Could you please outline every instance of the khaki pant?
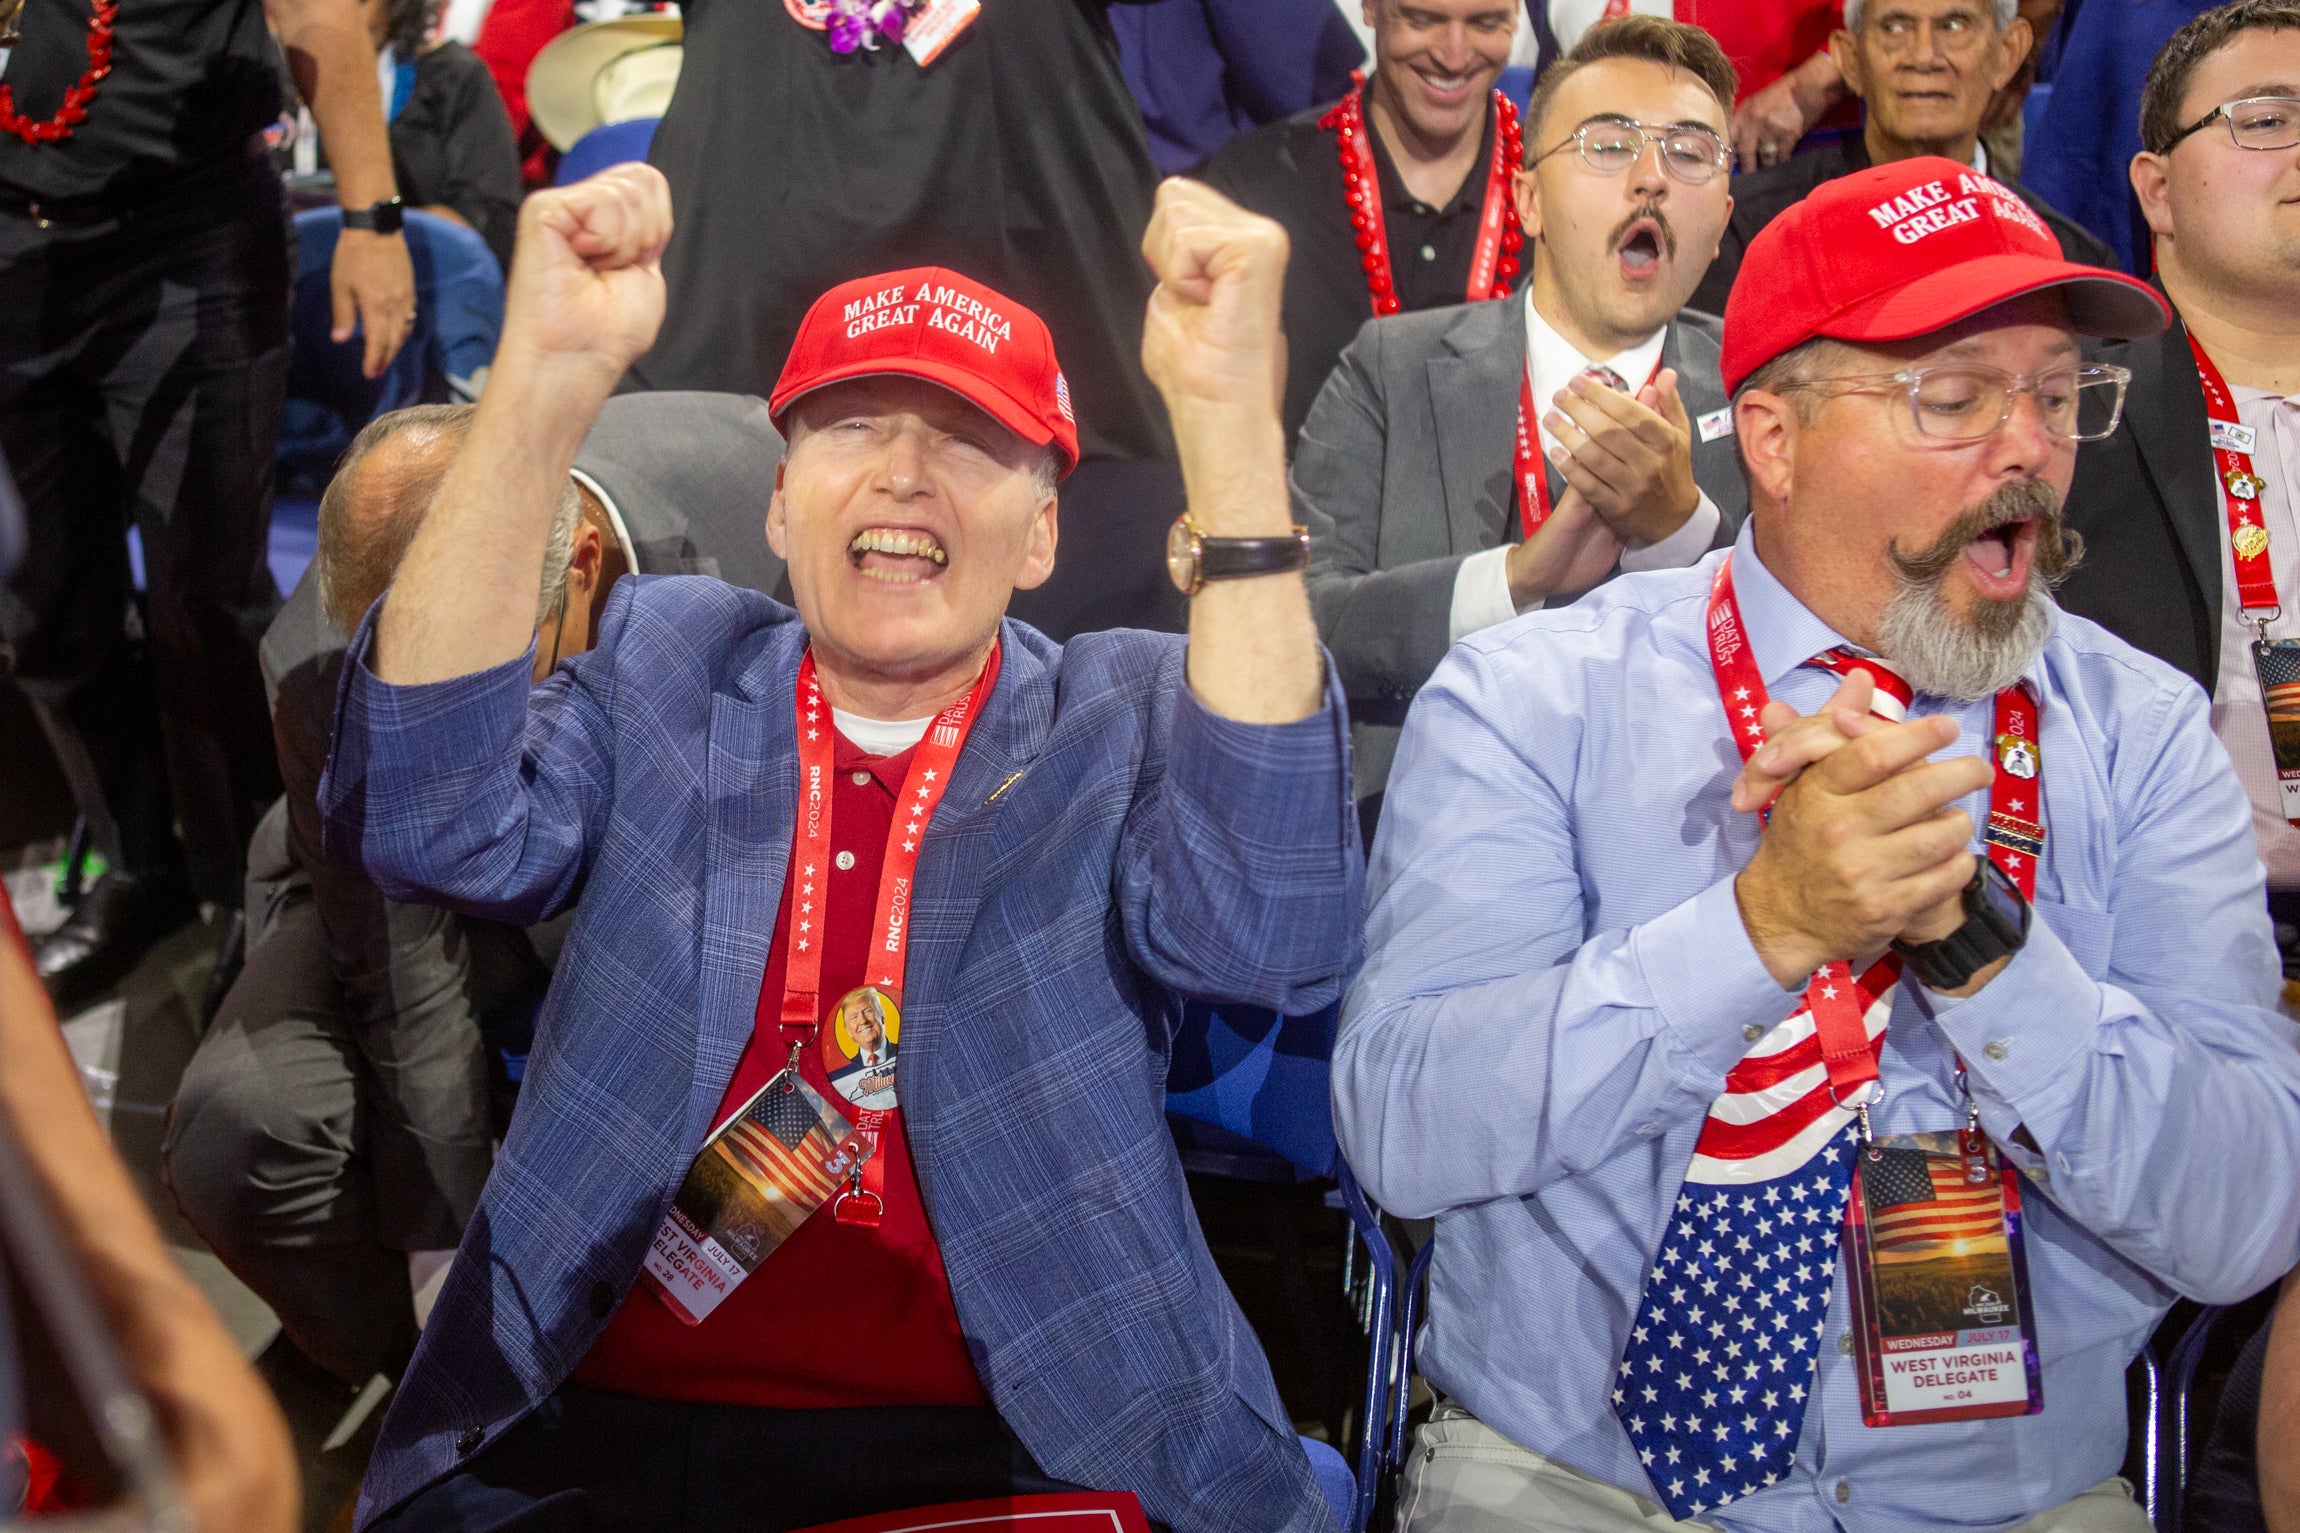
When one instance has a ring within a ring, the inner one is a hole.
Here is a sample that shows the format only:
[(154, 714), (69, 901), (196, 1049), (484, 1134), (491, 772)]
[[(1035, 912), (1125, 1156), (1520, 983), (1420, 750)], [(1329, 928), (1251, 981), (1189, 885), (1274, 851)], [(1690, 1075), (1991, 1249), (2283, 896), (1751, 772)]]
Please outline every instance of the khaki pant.
[[(1565, 1533), (1713, 1533), (1711, 1524), (1676, 1521), (1656, 1502), (1598, 1480), (1514, 1443), (1455, 1405), (1441, 1404), (1420, 1432), (1405, 1469), (1398, 1522), (1401, 1533), (1522, 1533), (1529, 1529)], [(2012, 1533), (2150, 1533), (2150, 1524), (2123, 1479), (2112, 1478), (2018, 1527)]]

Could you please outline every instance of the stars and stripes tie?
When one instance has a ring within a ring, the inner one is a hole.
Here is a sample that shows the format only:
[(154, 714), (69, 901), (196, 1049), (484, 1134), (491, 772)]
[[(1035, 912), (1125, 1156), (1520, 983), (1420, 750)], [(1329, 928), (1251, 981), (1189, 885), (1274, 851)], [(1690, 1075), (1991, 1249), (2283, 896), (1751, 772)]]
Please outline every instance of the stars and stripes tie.
[[(1872, 1054), (1880, 1052), (1900, 966), (1890, 953), (1855, 981), (1839, 963), (1817, 972), (1793, 1013), (1753, 1043), (1712, 1103), (1648, 1276), (1610, 1397), (1642, 1464), (1672, 1516), (1687, 1519), (1779, 1482), (1791, 1468), (1825, 1328), (1858, 1128), (1854, 1112), (1835, 1103), (1812, 1006), (1840, 1004), (1842, 986), (1851, 985)], [(1867, 668), (1878, 682), (1871, 711), (1890, 722), (1904, 719), (1911, 698), (1906, 684), (1873, 659), (1832, 650), (1812, 661), (1839, 674)]]

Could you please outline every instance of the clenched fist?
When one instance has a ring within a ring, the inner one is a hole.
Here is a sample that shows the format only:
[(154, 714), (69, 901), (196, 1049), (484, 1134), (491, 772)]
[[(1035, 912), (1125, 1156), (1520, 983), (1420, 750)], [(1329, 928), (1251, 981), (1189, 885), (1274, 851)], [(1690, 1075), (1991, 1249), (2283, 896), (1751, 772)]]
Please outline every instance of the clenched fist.
[(539, 365), (576, 368), (612, 383), (654, 342), (666, 303), (659, 260), (673, 228), (669, 188), (661, 173), (644, 162), (622, 163), (576, 184), (533, 194), (522, 206), (499, 356)]
[(1289, 240), (1283, 228), (1270, 219), (1248, 212), (1201, 183), (1175, 177), (1161, 184), (1141, 249), (1159, 282), (1148, 305), (1142, 352), (1146, 373), (1163, 394), (1178, 434), (1187, 435), (1202, 424), (1268, 419), (1274, 426), (1283, 385), (1284, 349), (1279, 323)]

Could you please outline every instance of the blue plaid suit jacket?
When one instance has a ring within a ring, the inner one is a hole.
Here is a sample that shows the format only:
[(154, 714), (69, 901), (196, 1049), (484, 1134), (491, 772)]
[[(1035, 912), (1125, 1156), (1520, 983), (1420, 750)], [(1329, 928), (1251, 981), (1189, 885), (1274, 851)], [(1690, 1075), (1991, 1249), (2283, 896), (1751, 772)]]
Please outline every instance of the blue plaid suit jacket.
[[(1347, 786), (1346, 717), (1337, 692), (1314, 718), (1286, 726), (1244, 726), (1207, 713), (1187, 691), (1179, 638), (1113, 631), (1058, 645), (1008, 620), (1002, 671), (922, 848), (907, 973), (903, 1044), (910, 1141), (968, 1345), (993, 1402), (1047, 1472), (1075, 1483), (1137, 1492), (1151, 1516), (1183, 1533), (1332, 1527), (1257, 1343), (1209, 1258), (1161, 1112), (1171, 1027), (1185, 993), (1308, 1013), (1333, 1001), (1360, 957), (1363, 868)], [(513, 1125), (372, 1457), (358, 1512), (361, 1526), (471, 1458), (565, 1380), (635, 1281), (646, 1245), (702, 1139), (749, 1035), (791, 841), (797, 783), (792, 694), (806, 635), (794, 612), (757, 594), (702, 577), (634, 577), (619, 583), (602, 619), (599, 645), (530, 691), (525, 660), (438, 685), (391, 688), (367, 670), (373, 616), (348, 652), (323, 803), (331, 856), (361, 859), (386, 893), (523, 926), (581, 900), (544, 1012)]]

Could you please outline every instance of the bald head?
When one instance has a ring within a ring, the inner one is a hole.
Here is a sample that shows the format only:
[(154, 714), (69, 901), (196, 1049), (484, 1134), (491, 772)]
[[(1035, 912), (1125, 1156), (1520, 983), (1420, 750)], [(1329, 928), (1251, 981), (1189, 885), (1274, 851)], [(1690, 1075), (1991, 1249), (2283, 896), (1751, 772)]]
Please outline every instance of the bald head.
[(330, 622), (345, 634), (353, 630), (389, 584), (465, 436), (474, 409), (468, 405), (427, 405), (391, 412), (369, 423), (356, 437), (319, 503), (316, 556), (322, 606)]

